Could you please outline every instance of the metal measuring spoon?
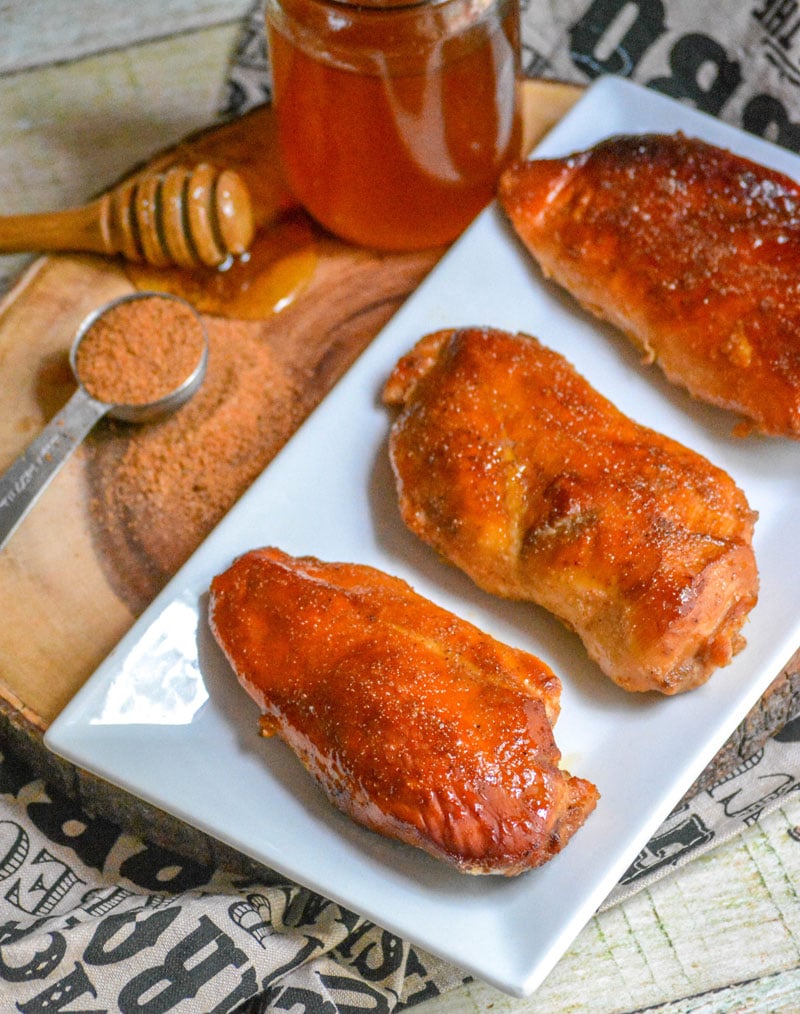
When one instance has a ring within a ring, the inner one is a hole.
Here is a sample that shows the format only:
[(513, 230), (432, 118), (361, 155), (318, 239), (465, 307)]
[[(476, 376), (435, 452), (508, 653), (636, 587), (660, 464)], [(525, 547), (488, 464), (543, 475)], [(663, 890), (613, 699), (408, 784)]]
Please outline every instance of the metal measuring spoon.
[[(53, 477), (97, 422), (106, 415), (126, 422), (141, 423), (155, 420), (177, 409), (193, 395), (204, 379), (208, 357), (208, 343), (204, 324), (194, 308), (177, 296), (153, 292), (138, 292), (112, 301), (88, 316), (81, 325), (70, 349), (69, 362), (78, 387), (64, 407), (0, 478), (0, 551)], [(88, 332), (101, 316), (120, 303), (143, 298), (171, 300), (191, 309), (203, 339), (202, 352), (195, 368), (176, 388), (154, 401), (140, 404), (114, 404), (95, 399), (83, 386), (76, 364), (78, 347)]]

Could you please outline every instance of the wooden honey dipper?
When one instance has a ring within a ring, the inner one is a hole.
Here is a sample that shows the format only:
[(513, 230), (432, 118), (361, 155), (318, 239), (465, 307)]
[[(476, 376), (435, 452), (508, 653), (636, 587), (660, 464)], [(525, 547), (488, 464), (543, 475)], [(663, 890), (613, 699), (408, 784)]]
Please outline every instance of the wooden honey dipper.
[(125, 182), (87, 205), (55, 212), (0, 216), (0, 253), (14, 253), (26, 251), (86, 251), (111, 255), (120, 254), (130, 261), (145, 261), (156, 267), (175, 265), (191, 267), (203, 264), (214, 268), (233, 256), (246, 252), (253, 238), (254, 222), (249, 193), (240, 176), (232, 170), (218, 170), (207, 164), (201, 164), (191, 169), (177, 165), (159, 174), (146, 174)]

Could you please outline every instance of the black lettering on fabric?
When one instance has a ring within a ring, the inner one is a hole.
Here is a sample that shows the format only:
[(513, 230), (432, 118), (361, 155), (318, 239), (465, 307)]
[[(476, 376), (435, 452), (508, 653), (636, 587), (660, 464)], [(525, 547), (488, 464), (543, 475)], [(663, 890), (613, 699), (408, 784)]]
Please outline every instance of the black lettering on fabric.
[(269, 917), (271, 908), (268, 897), (258, 894), (250, 894), (246, 899), (241, 899), (234, 902), (229, 906), (228, 914), (232, 922), (246, 933), (263, 948), (266, 947), (266, 942), (274, 931), (270, 922), (261, 917), (261, 911), (264, 910)]
[(687, 817), (683, 818), (652, 838), (631, 865), (621, 879), (621, 883), (627, 884), (660, 868), (676, 864), (687, 853), (713, 840), (714, 832), (708, 828), (697, 813), (689, 813)]
[(797, 716), (788, 722), (774, 734), (774, 739), (779, 742), (796, 742), (800, 741), (800, 716)]
[[(16, 1009), (24, 1014), (56, 1014), (68, 1007), (73, 1011), (77, 1010), (72, 1005), (77, 999), (87, 994), (96, 999), (97, 993), (82, 966), (76, 962), (74, 969), (66, 976), (49, 986), (41, 993), (24, 1003), (16, 1003)], [(82, 1006), (80, 1014), (108, 1014), (107, 1010), (92, 1011)]]
[(368, 935), (375, 930), (374, 924), (364, 919), (359, 926), (354, 927), (348, 936), (337, 949), (339, 954), (346, 959), (351, 959), (355, 952), (356, 945), (358, 945), (364, 936)]
[(800, 85), (800, 50), (796, 44), (800, 41), (800, 2), (796, 0), (771, 0), (760, 10), (753, 11), (752, 16), (761, 26), (763, 33), (760, 43), (763, 56), (777, 71), (780, 78), (796, 86)]
[(589, 8), (569, 30), (570, 55), (575, 66), (592, 79), (606, 73), (630, 76), (646, 52), (666, 29), (665, 10), (662, 0), (593, 0)]
[(742, 787), (733, 790), (727, 795), (721, 794), (726, 782), (707, 790), (709, 797), (721, 805), (726, 816), (741, 818), (747, 826), (756, 822), (767, 803), (798, 789), (800, 785), (793, 776), (787, 773), (774, 772), (770, 775), (761, 775), (756, 778), (752, 786), (746, 786), (754, 793), (760, 793), (752, 796)]
[(319, 978), (323, 985), (334, 995), (341, 990), (341, 996), (352, 994), (364, 998), (368, 1003), (355, 1004), (346, 1002), (342, 999), (338, 999), (336, 1006), (338, 1014), (362, 1014), (366, 1010), (380, 1014), (388, 1014), (391, 1009), (388, 997), (367, 982), (356, 980), (339, 974), (335, 975), (320, 974)]
[(547, 55), (526, 43), (522, 43), (521, 48), (521, 64), (524, 77), (546, 77), (551, 69), (551, 63)]
[(2, 754), (0, 758), (0, 794), (16, 796), (23, 787), (35, 780), (32, 770), (22, 761), (17, 756)]
[[(409, 948), (404, 974), (405, 978), (404, 987), (406, 991), (406, 1003), (409, 1008), (423, 1001), (440, 995), (440, 990), (428, 976), (427, 969), (423, 964), (417, 951), (413, 948)], [(413, 987), (416, 982), (419, 988)]]
[(260, 67), (267, 63), (266, 40), (263, 32), (247, 26), (239, 41), (236, 54), (237, 62), (245, 66)]
[(44, 918), (40, 918), (23, 926), (17, 920), (7, 920), (4, 924), (0, 925), (0, 947), (10, 943), (14, 943), (37, 932), (48, 921)]
[(10, 938), (6, 937), (0, 947), (0, 978), (10, 982), (24, 982), (46, 978), (58, 966), (66, 951), (66, 941), (62, 934), (55, 932), (49, 934), (49, 944), (36, 952), (24, 965), (14, 965), (7, 963), (5, 955), (5, 947), (21, 939), (27, 934), (23, 932)]
[[(338, 907), (338, 912), (337, 921), (340, 923), (351, 933), (362, 919), (362, 917), (351, 911), (342, 907)], [(365, 922), (365, 926), (371, 925)]]
[[(197, 928), (168, 951), (162, 964), (143, 970), (124, 986), (119, 995), (119, 1003), (122, 1014), (138, 1012), (145, 1014), (165, 1014), (176, 1006), (180, 1001), (194, 998), (202, 987), (227, 967), (239, 968), (247, 962), (247, 955), (207, 916), (201, 915)], [(198, 961), (197, 956), (204, 951), (209, 952)], [(147, 993), (148, 999), (141, 1001)]]
[(248, 967), (245, 971), (239, 983), (229, 995), (207, 1013), (210, 1014), (227, 1014), (234, 1009), (234, 1005), (252, 998), (258, 991), (257, 981), (255, 971), (252, 967)]
[(164, 890), (167, 886), (171, 892), (179, 893), (208, 884), (213, 872), (210, 868), (180, 856), (175, 853), (156, 845), (147, 844), (143, 849), (126, 859), (120, 866), (120, 874), (139, 886), (148, 890)]
[(305, 1014), (309, 1012), (316, 1014), (339, 1014), (339, 1008), (327, 999), (321, 1000), (319, 993), (300, 987), (284, 987), (278, 986), (264, 994), (265, 1009), (274, 1010), (292, 1011), (292, 1014)]
[(296, 895), (291, 904), (286, 920), (288, 924), (296, 926), (312, 924), (319, 918), (320, 914), (329, 909), (331, 902), (321, 896), (309, 891), (301, 891)]
[(739, 61), (729, 59), (723, 47), (713, 39), (700, 33), (690, 33), (678, 39), (670, 51), (669, 62), (672, 76), (655, 78), (648, 83), (648, 87), (679, 100), (691, 100), (697, 108), (717, 116), (743, 79)]
[(74, 886), (85, 883), (69, 866), (43, 848), (32, 859), (30, 873), (33, 866), (54, 865), (60, 872), (50, 884), (46, 883), (45, 876), (50, 874), (49, 869), (46, 874), (39, 872), (34, 881), (29, 887), (23, 886), (21, 876), (11, 885), (5, 895), (6, 900), (19, 909), (33, 915), (42, 916), (49, 914)]
[(247, 92), (239, 83), (234, 80), (229, 80), (226, 84), (226, 97), (222, 109), (222, 116), (226, 119), (232, 119), (241, 115), (245, 111), (247, 100)]
[[(0, 881), (4, 880), (18, 871), (26, 859), (29, 849), (29, 838), (24, 829), (14, 821), (2, 820), (0, 824), (0, 848), (6, 847), (0, 859)], [(8, 845), (4, 846), (7, 839)]]
[(153, 946), (181, 912), (180, 905), (172, 908), (160, 910), (140, 918), (140, 912), (134, 911), (107, 916), (100, 922), (84, 952), (84, 959), (88, 964), (97, 965), (111, 964), (130, 958), (146, 948)]
[(772, 96), (762, 94), (751, 98), (745, 106), (742, 116), (742, 126), (748, 131), (793, 151), (800, 152), (800, 125), (790, 120), (787, 111), (781, 102)]
[(115, 886), (111, 888), (94, 888), (87, 892), (81, 900), (81, 908), (90, 918), (99, 918), (110, 912), (133, 895), (133, 892), (120, 886)]
[(101, 819), (88, 820), (78, 805), (64, 798), (57, 797), (41, 801), (31, 802), (26, 810), (33, 824), (52, 842), (72, 848), (84, 864), (100, 870), (119, 835), (118, 829), (108, 821)]
[(753, 16), (755, 20), (759, 21), (767, 32), (778, 37), (782, 45), (787, 48), (791, 45), (792, 39), (800, 26), (799, 7), (798, 0), (766, 0), (763, 9), (753, 11)]
[(289, 971), (307, 962), (322, 946), (322, 942), (314, 937), (306, 936), (303, 945), (299, 947), (292, 957), (281, 966), (271, 971), (265, 978), (262, 985), (266, 987), (271, 983), (279, 980)]
[(376, 930), (379, 935), (379, 939), (373, 939), (358, 953), (354, 957), (352, 961), (353, 966), (363, 978), (369, 981), (380, 981), (397, 971), (402, 965), (404, 958), (404, 944), (400, 938), (384, 930)]

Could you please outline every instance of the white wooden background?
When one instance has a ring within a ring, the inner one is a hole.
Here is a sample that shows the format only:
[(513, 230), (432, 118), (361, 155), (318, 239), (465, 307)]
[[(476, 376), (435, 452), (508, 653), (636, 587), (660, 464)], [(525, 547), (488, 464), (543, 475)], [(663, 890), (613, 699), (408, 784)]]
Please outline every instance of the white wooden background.
[[(222, 84), (241, 19), (250, 8), (250, 0), (33, 0), (0, 0), (0, 214), (42, 211), (83, 203), (139, 162), (196, 129), (213, 122), (223, 96)], [(26, 258), (0, 256), (0, 293)]]
[[(192, 131), (213, 121), (220, 103), (225, 72), (240, 20), (250, 7), (249, 0), (0, 0), (0, 213), (46, 210), (84, 202), (135, 164)], [(777, 1014), (800, 1012), (800, 844), (794, 837), (800, 824), (800, 801), (791, 801), (756, 827), (621, 905), (593, 919), (536, 995), (525, 1001), (512, 1000), (478, 982), (418, 1009), (423, 1014), (492, 1010), (496, 1014), (553, 1014), (651, 1011), (666, 1014), (739, 1012)], [(0, 288), (10, 285), (26, 258), (0, 256)]]

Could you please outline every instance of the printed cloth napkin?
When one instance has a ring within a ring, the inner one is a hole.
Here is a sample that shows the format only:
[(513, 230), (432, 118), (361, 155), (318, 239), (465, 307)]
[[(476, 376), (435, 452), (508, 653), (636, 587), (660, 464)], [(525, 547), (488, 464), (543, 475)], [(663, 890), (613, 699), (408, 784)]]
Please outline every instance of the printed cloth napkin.
[[(0, 759), (0, 1009), (35, 1014), (54, 1011), (243, 1014), (269, 1010), (344, 1011), (391, 1011), (419, 1003), (463, 982), (462, 972), (274, 872), (257, 866), (228, 869), (203, 866), (84, 812), (75, 802), (50, 790), (10, 749)], [(791, 121), (800, 88), (800, 11), (785, 0), (719, 0), (714, 5), (678, 0), (536, 0), (525, 5), (523, 16), (524, 69), (530, 74), (586, 83), (602, 73), (622, 74), (793, 149), (800, 150), (800, 124)], [(643, 849), (604, 905), (613, 905), (754, 823), (800, 787), (800, 716), (724, 779), (681, 803)], [(269, 77), (260, 3), (246, 19), (225, 91), (221, 116), (237, 115), (269, 97)]]
[[(586, 85), (603, 74), (621, 75), (797, 152), (800, 149), (800, 7), (792, 0), (718, 0), (710, 4), (692, 0), (522, 0), (522, 70), (527, 75)], [(269, 73), (263, 26), (263, 2), (256, 3), (246, 23), (226, 87), (224, 113), (237, 115), (270, 96)]]

